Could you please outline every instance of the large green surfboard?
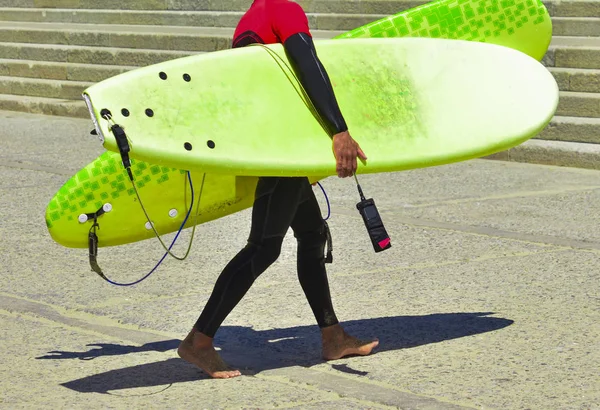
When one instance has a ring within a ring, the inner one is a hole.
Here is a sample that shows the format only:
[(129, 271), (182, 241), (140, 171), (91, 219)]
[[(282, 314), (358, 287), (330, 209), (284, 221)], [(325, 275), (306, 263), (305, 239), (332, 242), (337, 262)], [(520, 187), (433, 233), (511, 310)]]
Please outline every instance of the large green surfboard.
[[(524, 52), (540, 60), (547, 48), (551, 38), (551, 21), (541, 1), (497, 1), (493, 0), (473, 1), (454, 0), (434, 2), (399, 13), (337, 37), (341, 38), (354, 37), (411, 36), (453, 38), (501, 44)], [(56, 193), (47, 207), (46, 218), (49, 231), (53, 239), (64, 246), (73, 247), (88, 247), (87, 236), (91, 222), (79, 223), (79, 217), (83, 214), (94, 212), (107, 203), (111, 211), (98, 218), (101, 228), (98, 232), (100, 247), (124, 244), (150, 238), (154, 236), (120, 161), (120, 156), (108, 150), (76, 174)], [(132, 160), (132, 169), (136, 177), (136, 185), (143, 202), (158, 232), (164, 234), (179, 229), (190, 206), (190, 192), (186, 172), (176, 168)], [(206, 178), (197, 218), (189, 218), (185, 227), (219, 218), (246, 208), (252, 205), (257, 178), (209, 173)], [(191, 176), (195, 188), (196, 202), (204, 172), (192, 171)], [(494, 30), (510, 15), (521, 18), (506, 30)], [(467, 32), (464, 27), (465, 20), (471, 26), (477, 26), (480, 30)], [(476, 10), (475, 17), (470, 10)], [(521, 33), (529, 33), (525, 38)], [(532, 10), (536, 11), (534, 18)]]
[[(315, 41), (317, 51), (328, 72), (340, 106), (350, 130), (370, 159), (358, 167), (358, 173), (389, 172), (443, 164), (475, 158), (511, 148), (539, 133), (554, 115), (558, 98), (557, 86), (553, 77), (541, 63), (521, 52), (497, 45), (459, 40), (420, 38), (368, 38)], [(253, 46), (182, 58), (128, 72), (91, 86), (84, 93), (105, 148), (118, 152), (116, 141), (101, 113), (107, 110), (115, 114), (113, 119), (125, 128), (132, 143), (130, 154), (132, 158), (184, 169), (232, 175), (259, 176), (329, 176), (337, 174), (329, 138), (290, 68), (282, 44), (272, 44), (267, 46)], [(130, 114), (125, 116), (120, 113), (124, 108)]]

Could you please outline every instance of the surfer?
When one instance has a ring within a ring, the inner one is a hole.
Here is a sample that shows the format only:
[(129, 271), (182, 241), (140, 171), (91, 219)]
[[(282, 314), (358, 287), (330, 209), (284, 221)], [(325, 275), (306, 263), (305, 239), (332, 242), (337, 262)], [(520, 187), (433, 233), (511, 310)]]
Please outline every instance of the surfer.
[[(258, 276), (278, 259), (286, 232), (291, 227), (297, 240), (297, 272), (300, 283), (321, 331), (322, 355), (325, 360), (334, 360), (350, 355), (367, 355), (379, 344), (378, 340), (362, 341), (347, 334), (338, 321), (332, 303), (326, 271), (324, 254), (327, 237), (327, 229), (311, 185), (307, 177), (263, 177), (258, 180), (252, 212), (252, 224), (247, 244), (226, 266), (217, 280), (210, 298), (193, 328), (178, 348), (178, 354), (185, 360), (199, 367), (214, 378), (230, 378), (242, 375), (239, 371), (229, 367), (214, 349), (213, 338), (221, 324), (246, 293)], [(255, 0), (241, 19), (234, 33), (233, 48), (241, 47), (256, 43), (264, 44), (281, 43), (299, 79), (323, 120), (331, 138), (337, 173), (340, 178), (353, 176), (357, 168), (357, 157), (366, 160), (364, 152), (350, 134), (338, 105), (328, 76), (316, 53), (306, 15), (299, 4), (287, 0)], [(243, 76), (243, 66), (239, 72)]]

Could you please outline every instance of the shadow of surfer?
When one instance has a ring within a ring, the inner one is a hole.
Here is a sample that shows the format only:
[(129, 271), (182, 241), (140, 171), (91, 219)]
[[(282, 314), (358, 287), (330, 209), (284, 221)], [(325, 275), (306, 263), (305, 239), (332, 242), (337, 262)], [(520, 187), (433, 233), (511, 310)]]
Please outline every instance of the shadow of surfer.
[[(313, 326), (302, 326), (290, 328), (256, 331), (250, 328), (235, 326), (223, 326), (214, 344), (225, 349), (222, 354), (225, 360), (235, 364), (244, 375), (251, 375), (270, 370), (296, 366), (310, 367), (324, 362), (320, 357), (320, 338)], [(400, 316), (348, 321), (346, 327), (359, 336), (374, 333), (380, 334), (380, 352), (412, 348), (498, 330), (511, 325), (512, 320), (490, 316), (491, 312), (447, 313), (422, 316)], [(211, 378), (196, 367), (178, 358), (164, 360), (113, 370), (64, 383), (61, 386), (80, 392), (107, 393), (111, 391), (145, 387), (161, 386)], [(173, 339), (136, 346), (111, 344), (95, 344), (87, 346), (100, 346), (85, 352), (66, 352), (54, 351), (37, 359), (51, 360), (70, 359), (90, 360), (94, 358), (152, 351), (163, 352), (176, 349), (180, 341)], [(357, 375), (366, 375), (348, 367), (348, 363), (341, 362), (331, 366), (336, 370)], [(253, 349), (257, 354), (249, 355), (238, 353)]]

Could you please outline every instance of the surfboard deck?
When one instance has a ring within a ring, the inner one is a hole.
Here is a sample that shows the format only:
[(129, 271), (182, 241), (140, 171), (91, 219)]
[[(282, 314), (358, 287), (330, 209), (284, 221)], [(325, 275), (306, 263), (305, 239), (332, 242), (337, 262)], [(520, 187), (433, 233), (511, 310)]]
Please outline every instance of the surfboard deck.
[[(452, 38), (495, 43), (520, 50), (539, 60), (546, 51), (551, 38), (551, 19), (541, 1), (517, 0), (506, 2), (495, 0), (443, 0), (422, 5), (385, 18), (340, 35), (335, 38), (402, 37), (410, 36)], [(50, 201), (46, 211), (46, 221), (50, 235), (58, 243), (66, 247), (84, 248), (88, 246), (87, 237), (91, 222), (81, 223), (77, 220), (81, 214), (94, 212), (105, 204), (110, 204), (113, 210), (97, 219), (102, 228), (97, 232), (99, 239), (99, 247), (121, 245), (154, 237), (121, 164), (119, 154), (111, 151), (106, 151), (68, 180)], [(144, 204), (158, 232), (162, 234), (173, 232), (180, 228), (191, 203), (190, 191), (186, 172), (176, 168), (160, 166), (142, 161), (132, 160), (132, 167), (136, 176), (136, 185)], [(215, 174), (207, 174), (205, 187), (201, 200), (200, 215), (194, 220), (194, 211), (184, 227), (191, 227), (194, 222), (202, 223), (246, 209), (252, 205), (257, 178)], [(192, 171), (191, 175), (197, 201), (203, 173)], [(505, 30), (497, 30), (498, 25), (511, 15), (520, 18)], [(477, 26), (480, 30), (468, 30), (454, 21), (461, 22), (460, 17), (471, 26)], [(538, 16), (532, 19), (532, 6), (536, 11)], [(478, 14), (473, 16), (471, 9)]]
[[(316, 41), (317, 51), (328, 72), (341, 109), (351, 132), (370, 160), (358, 167), (358, 173), (391, 172), (463, 161), (508, 149), (532, 137), (545, 127), (554, 114), (558, 100), (558, 87), (553, 77), (543, 65), (524, 53), (503, 46), (471, 41), (423, 38), (369, 38), (363, 39)], [(253, 46), (182, 58), (129, 72), (89, 87), (84, 93), (105, 148), (118, 153), (116, 142), (100, 113), (110, 110), (114, 121), (124, 127), (132, 143), (130, 154), (132, 158), (182, 169), (245, 176), (336, 176), (331, 142), (289, 66), (282, 44), (264, 46)], [(242, 76), (238, 67), (245, 67)]]

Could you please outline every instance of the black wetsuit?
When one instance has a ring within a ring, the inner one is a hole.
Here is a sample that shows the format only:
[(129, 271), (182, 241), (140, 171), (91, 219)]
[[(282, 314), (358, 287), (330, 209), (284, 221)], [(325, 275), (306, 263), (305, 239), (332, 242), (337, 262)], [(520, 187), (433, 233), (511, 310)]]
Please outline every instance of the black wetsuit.
[[(263, 177), (258, 180), (252, 212), (252, 225), (247, 245), (234, 257), (221, 273), (205, 308), (195, 325), (195, 329), (212, 338), (221, 324), (250, 288), (256, 278), (268, 268), (279, 256), (283, 240), (290, 226), (298, 242), (297, 255), (297, 270), (300, 283), (320, 328), (338, 324), (331, 300), (325, 265), (324, 251), (327, 237), (326, 226), (309, 180), (305, 177)], [(340, 111), (331, 85), (325, 70), (317, 56), (305, 13), (298, 4), (285, 0), (255, 0), (251, 7), (242, 18), (234, 34), (233, 48), (241, 47), (254, 43), (282, 43), (298, 77), (325, 123), (330, 136), (348, 130)]]

